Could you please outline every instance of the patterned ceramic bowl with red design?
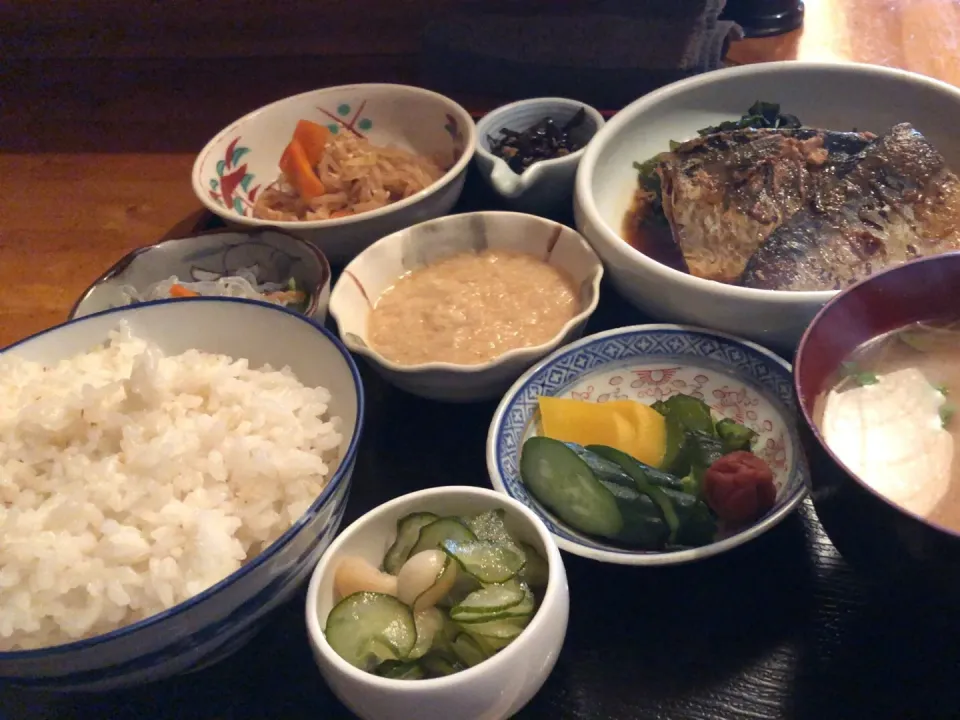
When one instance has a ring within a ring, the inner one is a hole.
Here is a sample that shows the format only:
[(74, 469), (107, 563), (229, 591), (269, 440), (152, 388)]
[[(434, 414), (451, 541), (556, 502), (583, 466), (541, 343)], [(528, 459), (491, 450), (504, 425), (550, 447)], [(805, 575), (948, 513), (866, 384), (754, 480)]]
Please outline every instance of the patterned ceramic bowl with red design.
[[(730, 335), (687, 326), (660, 324), (620, 328), (591, 335), (560, 349), (526, 372), (505, 395), (492, 419), (487, 442), (487, 466), (494, 488), (523, 502), (537, 513), (553, 534), (560, 549), (602, 562), (630, 565), (672, 565), (717, 555), (757, 537), (781, 522), (805, 498), (810, 475), (800, 437), (791, 366), (775, 354), (751, 342)], [(623, 548), (583, 534), (569, 527), (530, 495), (520, 477), (519, 460), (524, 441), (537, 433), (538, 397), (545, 395), (602, 403), (614, 400), (632, 400), (650, 404), (677, 394), (691, 395), (708, 403), (715, 419), (730, 418), (754, 430), (758, 436), (752, 448), (772, 469), (777, 490), (775, 506), (755, 524), (703, 547), (666, 552), (653, 552)]]
[[(476, 129), (470, 114), (452, 99), (426, 89), (396, 84), (358, 84), (319, 89), (280, 100), (247, 114), (218, 133), (198, 155), (191, 174), (194, 192), (207, 209), (224, 219), (230, 226), (278, 227), (318, 246), (332, 262), (345, 262), (379, 238), (406, 227), (448, 213), (460, 197), (467, 168), (476, 148)], [(254, 218), (253, 207), (260, 193), (279, 177), (278, 162), (300, 119), (325, 125), (333, 134), (351, 133), (379, 146), (391, 146), (436, 159), (447, 171), (438, 181), (414, 195), (381, 208), (346, 217), (312, 221), (279, 221)]]

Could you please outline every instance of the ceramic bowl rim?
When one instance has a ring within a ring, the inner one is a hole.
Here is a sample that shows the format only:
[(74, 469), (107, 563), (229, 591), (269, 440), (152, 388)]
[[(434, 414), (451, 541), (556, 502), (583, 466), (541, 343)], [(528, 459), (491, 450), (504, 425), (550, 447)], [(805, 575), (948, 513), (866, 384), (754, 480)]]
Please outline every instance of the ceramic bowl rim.
[[(795, 459), (794, 466), (802, 481), (770, 512), (756, 523), (727, 538), (701, 547), (662, 553), (632, 551), (627, 548), (617, 551), (594, 548), (551, 534), (561, 549), (584, 558), (610, 564), (653, 567), (679, 565), (719, 555), (747, 543), (777, 526), (798, 507), (807, 495), (809, 484), (809, 469), (804, 459)], [(696, 326), (666, 323), (652, 323), (620, 327), (586, 336), (557, 350), (530, 368), (513, 384), (500, 401), (489, 426), (486, 444), (486, 459), (489, 478), (495, 490), (511, 497), (498, 468), (498, 444), (507, 410), (516, 397), (536, 374), (565, 356), (604, 339), (628, 334), (670, 331), (710, 336), (749, 348), (788, 375), (792, 373), (791, 365), (771, 351), (758, 344), (731, 334)], [(775, 407), (782, 419), (790, 420), (789, 408)], [(569, 528), (561, 519), (555, 517), (556, 524)], [(730, 372), (730, 376), (737, 377), (739, 373)]]
[[(321, 230), (326, 228), (343, 227), (362, 223), (367, 220), (382, 217), (416, 204), (435, 194), (452, 183), (467, 167), (475, 153), (477, 145), (476, 127), (472, 117), (460, 104), (445, 95), (420, 87), (395, 83), (357, 83), (319, 88), (279, 99), (252, 111), (233, 121), (216, 133), (197, 155), (191, 171), (191, 182), (194, 193), (207, 210), (226, 220), (242, 225), (258, 227), (268, 226), (293, 231)], [(250, 121), (277, 110), (291, 101), (323, 93), (354, 92), (364, 88), (372, 90), (390, 90), (436, 100), (447, 105), (447, 112), (456, 117), (464, 137), (464, 147), (460, 157), (440, 178), (422, 190), (408, 197), (377, 209), (342, 218), (302, 221), (281, 221), (242, 216), (231, 209), (222, 207), (210, 200), (202, 183), (201, 170), (208, 155), (221, 140)]]
[(960, 541), (960, 530), (956, 530), (930, 520), (893, 502), (865, 482), (838, 457), (828, 445), (817, 424), (801, 399), (810, 393), (801, 394), (804, 389), (801, 385), (799, 369), (806, 354), (816, 352), (813, 346), (807, 349), (809, 338), (814, 328), (831, 309), (846, 302), (848, 295), (852, 295), (862, 286), (872, 282), (881, 280), (886, 276), (899, 271), (908, 266), (925, 263), (933, 263), (945, 257), (954, 257), (960, 260), (960, 250), (947, 253), (919, 258), (903, 264), (887, 268), (863, 279), (841, 291), (818, 311), (805, 330), (797, 347), (794, 365), (798, 370), (793, 373), (794, 392), (798, 400), (798, 413), (816, 440), (817, 444), (838, 467), (862, 489), (892, 509), (934, 530), (956, 539)]
[(352, 436), (337, 468), (320, 494), (293, 524), (260, 553), (236, 570), (201, 592), (167, 609), (138, 621), (92, 637), (37, 649), (0, 652), (0, 663), (45, 659), (87, 651), (156, 627), (206, 601), (264, 565), (302, 531), (307, 521), (318, 514), (336, 495), (338, 490), (352, 471), (364, 425), (365, 399), (363, 384), (356, 364), (348, 351), (334, 334), (309, 318), (286, 308), (262, 302), (233, 297), (197, 297), (156, 300), (135, 305), (113, 308), (70, 320), (40, 331), (0, 349), (0, 358), (9, 351), (43, 336), (55, 333), (65, 327), (84, 323), (104, 316), (124, 314), (144, 307), (188, 303), (221, 303), (247, 305), (267, 311), (287, 314), (318, 332), (340, 353), (352, 377), (357, 406), (357, 418)]
[[(496, 665), (511, 663), (521, 657), (525, 647), (538, 629), (547, 624), (559, 598), (569, 593), (563, 560), (554, 538), (538, 516), (523, 503), (488, 488), (460, 485), (447, 485), (418, 490), (399, 496), (366, 512), (341, 531), (320, 558), (311, 574), (306, 597), (305, 612), (308, 638), (313, 648), (320, 652), (335, 672), (358, 684), (367, 684), (380, 690), (409, 694), (449, 689), (480, 678), (485, 673), (490, 673)], [(424, 679), (414, 681), (381, 677), (352, 666), (335, 652), (327, 641), (316, 610), (319, 597), (319, 587), (333, 557), (348, 540), (359, 533), (372, 519), (392, 513), (397, 508), (421, 499), (427, 501), (445, 496), (485, 498), (504, 508), (536, 533), (544, 547), (545, 560), (548, 565), (548, 581), (536, 612), (528, 625), (509, 645), (477, 665), (445, 677)]]
[[(155, 243), (133, 249), (118, 260), (91, 283), (72, 305), (67, 318), (73, 320), (82, 303), (88, 299), (101, 284), (113, 279), (124, 271), (140, 256), (166, 245), (207, 237), (230, 234), (247, 236), (248, 242), (257, 233), (271, 232), (284, 236), (305, 248), (318, 262), (320, 269), (320, 281), (315, 283), (310, 295), (310, 303), (302, 314), (312, 317), (318, 310), (320, 297), (324, 287), (330, 283), (332, 275), (330, 263), (322, 251), (314, 245), (282, 229), (267, 226), (253, 230), (240, 230), (229, 228), (218, 228), (205, 232), (182, 237), (166, 238)], [(132, 303), (127, 307), (144, 303)]]
[[(353, 352), (372, 361), (394, 373), (406, 375), (435, 371), (466, 375), (474, 375), (522, 358), (534, 358), (557, 347), (572, 328), (588, 319), (595, 311), (599, 302), (601, 281), (604, 274), (604, 266), (597, 253), (580, 232), (566, 225), (535, 215), (512, 211), (490, 210), (442, 216), (413, 225), (385, 236), (363, 250), (345, 267), (331, 293), (329, 308), (330, 315), (336, 320), (342, 342)], [(495, 217), (508, 218), (512, 221), (528, 221), (533, 218), (546, 227), (552, 226), (573, 234), (575, 238), (595, 261), (592, 273), (588, 278), (591, 297), (578, 313), (545, 343), (509, 350), (491, 360), (473, 365), (434, 361), (412, 365), (402, 365), (388, 359), (378, 352), (363, 337), (364, 345), (359, 345), (350, 339), (340, 320), (337, 288), (349, 278), (354, 278), (351, 268), (365, 254), (381, 244), (400, 242), (405, 234), (469, 217)]]
[(778, 74), (786, 72), (843, 73), (871, 75), (947, 93), (954, 96), (960, 105), (960, 89), (940, 80), (901, 69), (843, 61), (801, 61), (791, 60), (722, 68), (675, 82), (642, 96), (622, 109), (605, 124), (586, 147), (586, 152), (579, 164), (575, 184), (575, 196), (587, 222), (600, 237), (599, 242), (613, 249), (623, 263), (639, 266), (659, 279), (679, 286), (690, 292), (725, 296), (732, 300), (760, 302), (778, 306), (821, 305), (837, 294), (837, 290), (803, 291), (773, 290), (739, 287), (697, 277), (666, 266), (629, 245), (617, 229), (610, 227), (599, 210), (592, 191), (593, 179), (597, 174), (597, 161), (608, 142), (632, 125), (649, 110), (673, 99), (717, 82), (736, 78)]
[[(579, 163), (587, 148), (597, 136), (607, 122), (600, 112), (588, 104), (568, 98), (544, 96), (540, 97), (523, 99), (499, 106), (488, 112), (476, 121), (477, 140), (475, 155), (493, 163), (498, 158), (485, 148), (480, 140), (481, 136), (489, 131), (487, 127), (492, 125), (504, 113), (522, 106), (545, 104), (549, 103), (574, 107), (582, 107), (595, 123), (595, 128), (587, 142), (579, 150), (562, 157), (540, 160), (535, 164), (545, 169)], [(524, 174), (531, 169), (527, 168)]]

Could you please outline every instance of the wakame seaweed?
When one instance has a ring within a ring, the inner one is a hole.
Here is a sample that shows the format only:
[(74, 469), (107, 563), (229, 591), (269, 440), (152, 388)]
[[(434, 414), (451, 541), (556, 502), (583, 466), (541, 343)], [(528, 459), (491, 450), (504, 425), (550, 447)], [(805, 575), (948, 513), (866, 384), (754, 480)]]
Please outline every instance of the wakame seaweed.
[(703, 136), (719, 132), (740, 129), (796, 129), (802, 126), (800, 120), (794, 115), (780, 113), (780, 104), (761, 101), (756, 101), (739, 120), (723, 122), (715, 126), (711, 126), (698, 130), (698, 135)]

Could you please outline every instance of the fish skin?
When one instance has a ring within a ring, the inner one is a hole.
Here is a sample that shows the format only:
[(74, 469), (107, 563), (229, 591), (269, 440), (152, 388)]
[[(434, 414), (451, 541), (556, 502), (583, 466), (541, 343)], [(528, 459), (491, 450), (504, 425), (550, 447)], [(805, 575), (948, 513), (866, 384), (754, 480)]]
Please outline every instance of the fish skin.
[(821, 203), (838, 185), (838, 177), (874, 137), (871, 133), (836, 132), (810, 128), (795, 129), (744, 129), (714, 133), (683, 143), (661, 157), (656, 169), (661, 181), (663, 209), (678, 248), (690, 273), (699, 277), (725, 282), (735, 282), (742, 274), (749, 259), (776, 228), (809, 202)]
[(810, 207), (798, 212), (771, 234), (750, 260), (740, 280), (742, 286), (772, 290), (838, 290), (885, 268), (917, 258), (960, 249), (960, 180), (947, 166), (945, 160), (924, 136), (906, 122), (895, 126), (864, 150), (842, 178), (843, 193), (822, 207)]

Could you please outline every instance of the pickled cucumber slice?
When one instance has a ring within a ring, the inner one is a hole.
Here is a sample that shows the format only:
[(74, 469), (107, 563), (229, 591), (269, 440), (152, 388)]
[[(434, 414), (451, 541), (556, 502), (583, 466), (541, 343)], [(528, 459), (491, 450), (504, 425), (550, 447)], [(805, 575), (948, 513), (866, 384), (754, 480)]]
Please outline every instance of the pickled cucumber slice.
[(391, 595), (371, 592), (356, 592), (341, 600), (331, 611), (327, 619), (325, 630), (326, 639), (337, 654), (353, 666), (366, 671), (372, 671), (385, 660), (405, 660), (416, 644), (417, 633), (413, 614), (410, 608)]

